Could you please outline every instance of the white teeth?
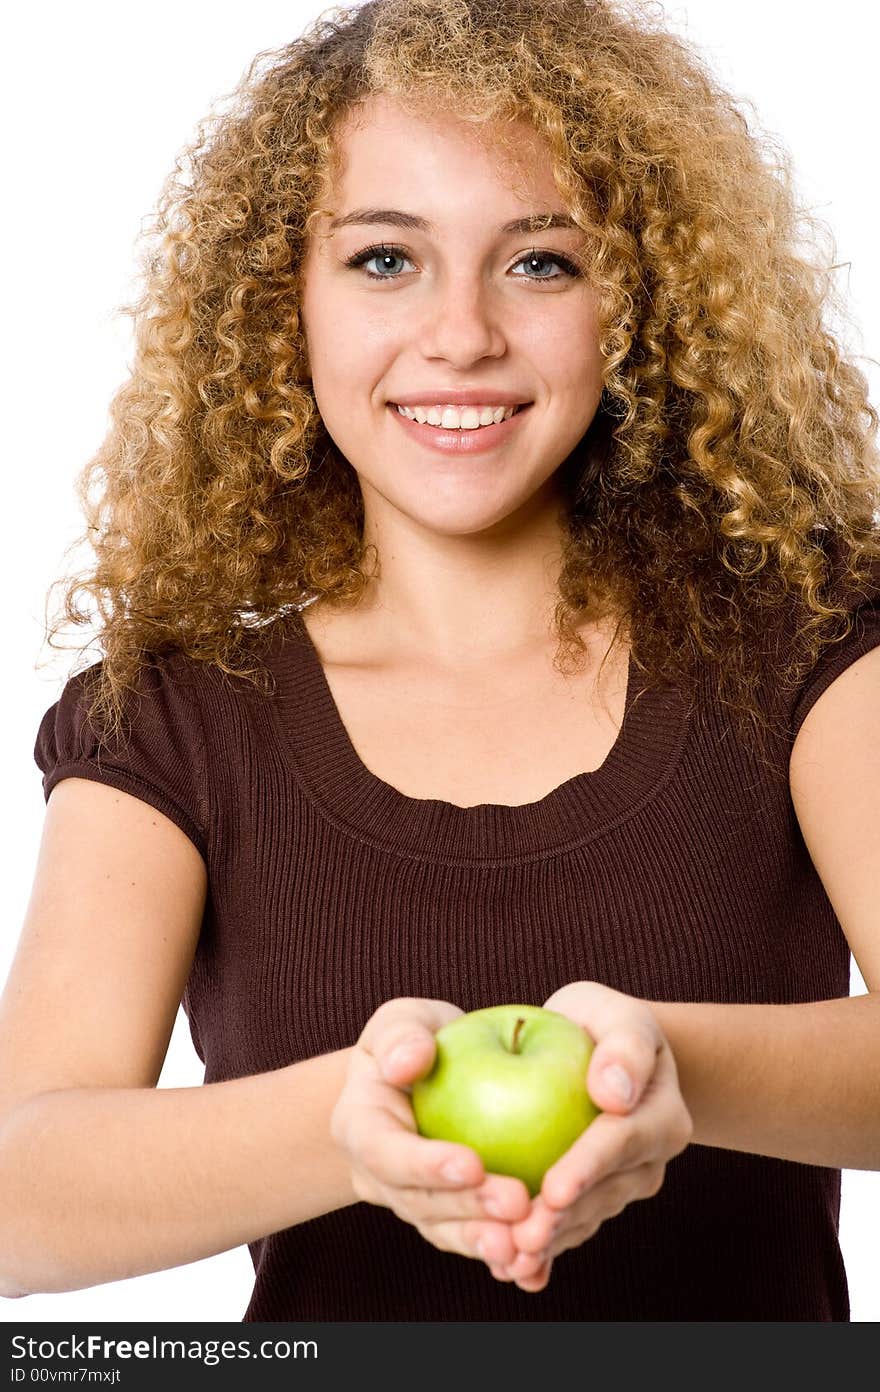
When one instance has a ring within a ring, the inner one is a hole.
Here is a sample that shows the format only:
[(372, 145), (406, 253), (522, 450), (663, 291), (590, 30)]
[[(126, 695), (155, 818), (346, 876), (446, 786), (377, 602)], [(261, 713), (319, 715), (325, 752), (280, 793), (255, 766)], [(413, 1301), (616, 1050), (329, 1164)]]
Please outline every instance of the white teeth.
[(410, 419), (446, 429), (474, 429), (509, 419), (516, 411), (516, 407), (506, 408), (499, 406), (466, 407), (462, 408), (443, 404), (429, 407), (418, 406), (411, 409), (397, 405), (398, 412)]

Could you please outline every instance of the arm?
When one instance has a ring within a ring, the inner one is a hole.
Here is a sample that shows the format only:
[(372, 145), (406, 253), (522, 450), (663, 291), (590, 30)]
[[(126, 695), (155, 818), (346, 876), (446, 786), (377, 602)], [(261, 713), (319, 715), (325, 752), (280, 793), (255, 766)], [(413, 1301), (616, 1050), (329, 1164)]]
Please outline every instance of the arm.
[(789, 769), (791, 796), (804, 841), (868, 988), (867, 995), (802, 1004), (770, 1005), (651, 1003), (675, 1055), (682, 1092), (695, 1124), (694, 1142), (837, 1168), (880, 1170), (880, 779), (880, 747), (875, 735), (880, 706), (880, 647), (875, 647), (847, 667), (824, 691), (809, 710), (794, 742)]
[(880, 991), (860, 996), (805, 1004), (758, 1005), (648, 1002), (671, 1046), (677, 1067), (681, 1092), (695, 1125), (691, 1142), (836, 1168), (880, 1170), (880, 1110), (877, 1091), (880, 1074)]
[(357, 1201), (350, 1181), (350, 1167), (329, 1133), (329, 1117), (343, 1087), (350, 1049), (342, 1049), (267, 1073), (193, 1088), (74, 1088), (31, 1097), (8, 1116), (0, 1134), (0, 1295), (66, 1291), (128, 1278), (202, 1259)]
[[(580, 1023), (598, 1043), (591, 1060), (589, 1090), (605, 1110), (546, 1175), (529, 1217), (511, 1230), (519, 1253), (511, 1270), (525, 1290), (544, 1289), (554, 1257), (593, 1236), (607, 1217), (619, 1214), (629, 1202), (654, 1196), (663, 1182), (666, 1161), (690, 1142), (833, 1168), (880, 1169), (880, 1109), (877, 1105), (880, 1070), (880, 835), (880, 748), (874, 736), (880, 705), (880, 646), (851, 663), (814, 702), (796, 736), (790, 762), (791, 795), (803, 838), (867, 986), (867, 995), (794, 1004), (670, 1003), (638, 1000), (593, 982), (568, 983), (544, 1003)], [(604, 1072), (609, 1063), (623, 1069), (636, 1087), (629, 1101), (615, 1096)], [(688, 1128), (681, 1127), (679, 1100), (688, 1113)], [(660, 1075), (668, 1056), (674, 1061), (672, 1074)]]
[(354, 1201), (344, 1162), (329, 1132), (330, 1113), (343, 1086), (349, 1049), (338, 1050), (270, 1072), (194, 1088), (156, 1088), (201, 930), (208, 886), (206, 866), (192, 841), (170, 820), (140, 799), (87, 778), (63, 778), (50, 793), (30, 904), (0, 1007), (0, 1291), (5, 1294), (76, 1289), (199, 1259)]

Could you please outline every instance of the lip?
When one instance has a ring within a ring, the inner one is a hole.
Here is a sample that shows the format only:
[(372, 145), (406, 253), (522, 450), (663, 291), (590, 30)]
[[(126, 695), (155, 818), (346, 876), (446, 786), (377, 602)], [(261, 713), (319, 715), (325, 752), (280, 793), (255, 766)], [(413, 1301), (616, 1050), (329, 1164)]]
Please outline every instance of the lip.
[(464, 389), (438, 389), (434, 392), (424, 392), (410, 393), (396, 397), (389, 404), (409, 407), (438, 405), (473, 406), (488, 404), (507, 407), (531, 404), (530, 400), (516, 393), (486, 386), (478, 388)]
[(502, 445), (513, 435), (522, 419), (526, 416), (531, 403), (526, 404), (510, 418), (497, 424), (473, 429), (446, 429), (416, 422), (402, 415), (397, 409), (397, 403), (388, 402), (386, 407), (403, 429), (407, 430), (414, 441), (437, 452), (448, 455), (470, 455), (486, 453)]

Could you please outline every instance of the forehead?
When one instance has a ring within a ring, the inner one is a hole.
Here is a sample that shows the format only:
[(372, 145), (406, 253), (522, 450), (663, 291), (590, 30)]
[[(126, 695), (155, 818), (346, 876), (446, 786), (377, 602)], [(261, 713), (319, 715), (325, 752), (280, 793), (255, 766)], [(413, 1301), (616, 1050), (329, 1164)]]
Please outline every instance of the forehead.
[(416, 114), (401, 107), (391, 97), (375, 94), (345, 115), (336, 130), (334, 167), (328, 173), (328, 183), (339, 212), (367, 198), (384, 206), (404, 206), (391, 200), (392, 194), (423, 204), (431, 198), (431, 189), (441, 187), (448, 202), (451, 190), (462, 189), (462, 204), (468, 204), (478, 190), (479, 198), (527, 202), (537, 199), (549, 208), (562, 207), (551, 170), (549, 149), (543, 137), (524, 118), (504, 123), (471, 122), (444, 110)]

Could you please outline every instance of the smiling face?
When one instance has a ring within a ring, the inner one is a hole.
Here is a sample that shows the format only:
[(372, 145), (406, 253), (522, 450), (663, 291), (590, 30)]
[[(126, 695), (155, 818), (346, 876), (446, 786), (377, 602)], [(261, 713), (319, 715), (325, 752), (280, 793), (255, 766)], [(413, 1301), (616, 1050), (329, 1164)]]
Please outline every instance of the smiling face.
[[(595, 297), (576, 264), (585, 236), (576, 226), (505, 230), (505, 225), (550, 212), (565, 221), (566, 210), (554, 185), (545, 144), (527, 122), (515, 126), (518, 178), (506, 177), (499, 151), (453, 115), (416, 119), (386, 97), (373, 96), (340, 127), (342, 174), (328, 195), (333, 217), (323, 213), (307, 246), (301, 307), (314, 393), (325, 427), (358, 476), (364, 500), (366, 536), (379, 535), (392, 514), (449, 537), (503, 531), (558, 505), (557, 471), (594, 419), (602, 389)], [(438, 403), (461, 390), (475, 390), (480, 405), (530, 403), (507, 424), (454, 432), (404, 420), (394, 404), (423, 393)]]

